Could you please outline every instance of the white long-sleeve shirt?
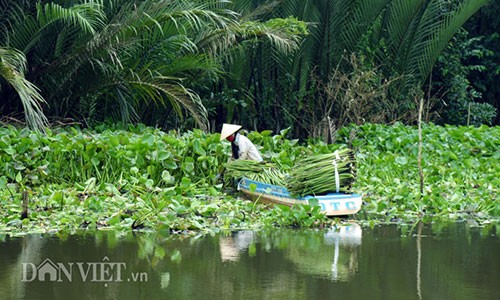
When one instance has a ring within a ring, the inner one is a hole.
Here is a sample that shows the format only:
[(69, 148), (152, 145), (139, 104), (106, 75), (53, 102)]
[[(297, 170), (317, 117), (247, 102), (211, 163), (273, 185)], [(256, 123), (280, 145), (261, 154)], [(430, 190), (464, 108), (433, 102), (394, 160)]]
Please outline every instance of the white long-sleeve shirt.
[(239, 159), (243, 159), (259, 161), (259, 162), (264, 160), (263, 159), (260, 153), (256, 147), (247, 137), (237, 133), (234, 142), (238, 147), (239, 149), (238, 153), (239, 155)]

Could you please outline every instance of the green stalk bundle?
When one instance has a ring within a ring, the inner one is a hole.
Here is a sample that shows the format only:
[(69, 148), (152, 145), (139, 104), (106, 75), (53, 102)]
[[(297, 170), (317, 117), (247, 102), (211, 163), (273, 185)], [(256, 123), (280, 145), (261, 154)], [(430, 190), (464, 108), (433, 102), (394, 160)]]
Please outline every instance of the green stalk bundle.
[(267, 162), (259, 162), (251, 160), (232, 160), (226, 164), (226, 168), (225, 175), (229, 178), (234, 178), (238, 179), (244, 177), (253, 180), (261, 182), (275, 185), (284, 186), (286, 174), (278, 168), (275, 164)]
[(355, 159), (352, 151), (346, 148), (341, 148), (332, 153), (324, 154), (319, 154), (305, 158), (301, 161), (291, 170), (289, 179), (287, 184), (287, 188), (292, 195), (304, 196), (307, 195), (318, 195), (336, 191), (336, 174), (335, 169), (337, 169), (339, 184), (339, 191), (346, 192), (350, 192), (351, 186), (354, 181), (356, 176), (355, 171)]

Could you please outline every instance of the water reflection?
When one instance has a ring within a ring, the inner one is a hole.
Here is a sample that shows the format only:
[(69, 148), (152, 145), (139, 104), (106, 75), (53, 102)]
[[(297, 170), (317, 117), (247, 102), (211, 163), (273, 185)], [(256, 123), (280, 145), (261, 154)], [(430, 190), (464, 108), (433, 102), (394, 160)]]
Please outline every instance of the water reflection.
[(221, 258), (223, 262), (230, 261), (235, 262), (239, 260), (240, 252), (248, 251), (248, 249), (251, 245), (255, 243), (254, 238), (255, 233), (252, 231), (239, 231), (237, 232), (232, 232), (228, 235), (222, 235), (219, 239), (219, 243)]
[(291, 231), (289, 233), (280, 232), (278, 238), (272, 235), (257, 233), (250, 231), (240, 231), (221, 236), (219, 240), (220, 254), (223, 262), (238, 262), (241, 256), (250, 251), (257, 243), (265, 246), (267, 252), (273, 249), (282, 250), (286, 258), (292, 262), (301, 273), (330, 279), (336, 281), (348, 281), (356, 272), (358, 268), (357, 258), (362, 239), (362, 229), (360, 225), (353, 223), (335, 227), (325, 231), (319, 231), (315, 233)]
[[(164, 235), (157, 233), (88, 232), (69, 236), (29, 235), (18, 238), (0, 237), (0, 299), (215, 299), (426, 299), (500, 299), (500, 293), (497, 287), (500, 267), (500, 244), (495, 225), (488, 228), (473, 228), (460, 224), (452, 226), (435, 225), (399, 226), (383, 226), (372, 228), (362, 228), (355, 223), (324, 230), (276, 230), (257, 232), (243, 231), (207, 236)], [(48, 258), (58, 271), (56, 281), (50, 281), (50, 275), (43, 282), (33, 275)], [(118, 264), (123, 264), (120, 275)]]
[(316, 241), (310, 240), (305, 243), (296, 240), (301, 236), (292, 236), (288, 249), (285, 251), (287, 258), (293, 262), (301, 273), (316, 276), (335, 281), (349, 281), (355, 274), (358, 268), (358, 255), (361, 244), (362, 236), (362, 228), (357, 224), (350, 224), (333, 228), (318, 236)]
[[(327, 245), (332, 243), (335, 245), (334, 260), (332, 264), (332, 280), (343, 280), (347, 281), (354, 275), (358, 268), (358, 251), (361, 244), (362, 236), (362, 228), (357, 224), (349, 224), (351, 225), (342, 226), (337, 229), (333, 229), (326, 233), (326, 237)], [(346, 259), (340, 260), (346, 263), (341, 264), (339, 269), (339, 259), (341, 251), (339, 246), (343, 245), (342, 258), (346, 257)]]

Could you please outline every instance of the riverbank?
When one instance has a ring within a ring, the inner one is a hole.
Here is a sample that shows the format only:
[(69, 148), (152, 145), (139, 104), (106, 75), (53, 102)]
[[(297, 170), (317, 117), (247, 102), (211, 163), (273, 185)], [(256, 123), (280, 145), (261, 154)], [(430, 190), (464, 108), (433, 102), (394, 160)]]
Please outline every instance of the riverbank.
[[(153, 230), (174, 232), (195, 231), (211, 232), (228, 229), (257, 229), (267, 227), (325, 227), (339, 221), (324, 217), (313, 207), (267, 207), (247, 201), (224, 189), (221, 175), (230, 153), (229, 144), (219, 141), (219, 134), (207, 134), (199, 130), (180, 133), (174, 131), (166, 132), (139, 125), (120, 129), (100, 127), (93, 130), (81, 130), (77, 128), (55, 128), (44, 134), (12, 127), (0, 127), (0, 232), (13, 235), (29, 232), (70, 232), (83, 229), (142, 230)], [(265, 159), (276, 162), (286, 171), (307, 155), (330, 152), (341, 144), (352, 145), (357, 157), (357, 179), (352, 190), (363, 195), (364, 203), (362, 211), (351, 218), (371, 224), (439, 219), (472, 221), (479, 225), (497, 223), (500, 217), (499, 187), (500, 183), (500, 127), (446, 127), (427, 124), (423, 127), (423, 142), (422, 161), (424, 180), (424, 191), (421, 195), (417, 160), (418, 133), (416, 128), (397, 124), (391, 126), (368, 124), (361, 126), (345, 128), (338, 132), (336, 144), (330, 146), (318, 141), (301, 142), (288, 139), (285, 131), (273, 136), (271, 131), (249, 132), (249, 137), (258, 145)], [(24, 199), (28, 217), (21, 220)]]

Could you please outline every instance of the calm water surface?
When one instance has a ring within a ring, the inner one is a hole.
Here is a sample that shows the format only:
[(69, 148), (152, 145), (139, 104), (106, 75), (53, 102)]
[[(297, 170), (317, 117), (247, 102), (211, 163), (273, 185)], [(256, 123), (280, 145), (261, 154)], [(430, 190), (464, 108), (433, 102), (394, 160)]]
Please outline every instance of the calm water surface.
[(500, 238), (495, 226), (483, 228), (457, 224), (452, 225), (382, 226), (371, 229), (353, 224), (332, 229), (312, 231), (276, 230), (269, 232), (255, 232), (245, 231), (199, 237), (171, 236), (149, 233), (122, 233), (108, 232), (86, 233), (71, 236), (31, 235), (20, 237), (0, 237), (0, 299), (201, 299), (205, 300), (218, 299), (396, 299), (500, 299)]

